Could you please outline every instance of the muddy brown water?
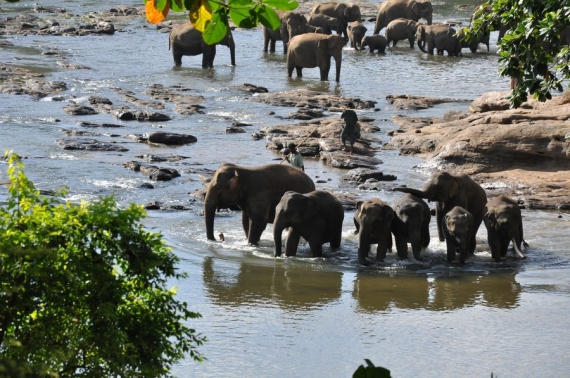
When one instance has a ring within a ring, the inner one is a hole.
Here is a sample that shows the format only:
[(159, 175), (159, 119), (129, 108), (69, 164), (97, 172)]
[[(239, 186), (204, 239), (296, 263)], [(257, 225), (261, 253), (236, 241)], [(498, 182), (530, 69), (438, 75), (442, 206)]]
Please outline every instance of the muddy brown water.
[[(91, 199), (112, 193), (120, 203), (134, 202), (143, 204), (158, 200), (166, 204), (187, 206), (189, 211), (150, 211), (144, 224), (163, 235), (181, 260), (180, 267), (190, 277), (177, 283), (179, 297), (204, 316), (191, 324), (210, 340), (200, 349), (208, 359), (201, 365), (188, 359), (175, 366), (176, 377), (348, 377), (366, 358), (391, 370), (394, 377), (484, 377), (492, 373), (500, 377), (565, 377), (570, 367), (570, 280), (569, 213), (523, 210), (525, 237), (530, 245), (525, 262), (510, 258), (499, 264), (492, 262), (483, 227), (479, 230), (477, 252), (464, 267), (445, 263), (445, 244), (438, 242), (434, 219), (431, 229), (432, 240), (422, 263), (398, 260), (393, 253), (384, 263), (361, 268), (356, 262), (356, 242), (351, 210), (345, 214), (342, 248), (333, 251), (325, 247), (325, 259), (311, 259), (307, 244), (301, 246), (298, 258), (274, 259), (271, 226), (264, 232), (259, 247), (247, 247), (237, 212), (224, 212), (216, 217), (215, 231), (225, 233), (225, 243), (206, 241), (201, 204), (187, 194), (203, 186), (196, 169), (216, 169), (223, 161), (255, 166), (277, 161), (278, 156), (265, 148), (265, 141), (253, 141), (249, 135), (264, 126), (288, 123), (279, 118), (295, 111), (247, 101), (248, 96), (232, 87), (246, 83), (263, 86), (274, 92), (303, 88), (377, 101), (376, 108), (359, 113), (374, 118), (381, 131), (373, 135), (379, 146), (388, 140), (387, 132), (397, 127), (389, 120), (396, 114), (442, 117), (445, 112), (466, 110), (468, 102), (446, 104), (417, 112), (392, 110), (385, 99), (390, 94), (410, 94), (471, 100), (488, 91), (508, 89), (508, 80), (498, 76), (496, 37), (493, 33), (491, 52), (471, 53), (464, 49), (464, 58), (428, 56), (403, 44), (381, 56), (345, 48), (340, 83), (319, 81), (318, 70), (305, 69), (303, 79), (286, 78), (285, 61), (279, 42), (276, 53), (263, 54), (261, 30), (235, 30), (237, 67), (229, 67), (229, 51), (219, 46), (214, 69), (202, 70), (200, 57), (184, 57), (182, 67), (174, 68), (166, 35), (137, 18), (115, 24), (120, 31), (112, 36), (0, 36), (15, 46), (0, 48), (0, 61), (47, 72), (48, 79), (67, 82), (62, 103), (52, 96), (38, 101), (28, 97), (0, 94), (0, 147), (12, 149), (25, 157), (26, 171), (40, 189), (54, 189), (68, 185), (70, 200)], [(85, 105), (90, 95), (106, 96), (118, 105), (126, 101), (113, 87), (132, 90), (138, 98), (148, 99), (144, 92), (153, 83), (185, 86), (190, 93), (205, 96), (205, 114), (186, 116), (177, 114), (170, 103), (161, 111), (173, 117), (172, 121), (156, 123), (119, 121), (106, 114), (81, 117), (68, 116), (62, 109), (70, 99)], [(65, 135), (59, 130), (78, 127), (78, 121), (118, 124), (123, 127), (102, 132), (119, 136), (101, 136), (130, 150), (122, 153), (69, 151), (60, 149), (54, 142)], [(140, 189), (149, 179), (122, 167), (123, 163), (144, 154), (178, 154), (188, 158), (170, 165), (183, 174), (173, 181), (152, 183), (156, 189)], [(429, 164), (418, 158), (399, 156), (397, 151), (379, 151), (380, 170), (397, 176), (399, 183), (420, 187), (429, 173)], [(345, 171), (326, 167), (316, 159), (304, 158), (308, 175), (323, 182), (316, 186), (364, 199), (376, 196), (390, 202), (397, 196), (391, 191), (364, 192), (342, 182)], [(158, 129), (195, 135), (198, 143), (175, 148), (159, 148), (137, 143), (120, 135), (151, 132)], [(434, 21), (453, 20), (467, 23), (475, 1), (434, 2)], [(54, 0), (50, 5), (66, 8), (74, 15), (107, 9), (112, 3)], [(25, 2), (0, 4), (2, 18), (29, 10), (34, 4)], [(251, 123), (243, 134), (225, 134), (225, 129), (234, 121)], [(68, 70), (56, 64), (61, 59), (92, 69)], [(61, 56), (41, 55), (45, 50), (58, 50)], [(0, 188), (0, 202), (6, 198), (5, 188)], [(139, 6), (143, 1), (124, 1)], [(0, 177), (5, 177), (5, 164)]]

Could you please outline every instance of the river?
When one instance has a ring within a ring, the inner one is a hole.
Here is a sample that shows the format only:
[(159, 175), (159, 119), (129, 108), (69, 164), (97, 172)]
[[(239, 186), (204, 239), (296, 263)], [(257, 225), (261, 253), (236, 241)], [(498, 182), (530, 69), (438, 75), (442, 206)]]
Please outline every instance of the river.
[[(398, 261), (393, 252), (384, 263), (361, 268), (356, 262), (356, 242), (352, 211), (346, 211), (340, 250), (324, 249), (325, 258), (311, 259), (307, 244), (300, 247), (300, 257), (274, 259), (270, 225), (264, 233), (258, 247), (247, 246), (237, 213), (226, 212), (216, 217), (216, 231), (224, 231), (226, 242), (207, 242), (201, 203), (189, 194), (203, 187), (195, 168), (215, 170), (224, 161), (251, 166), (277, 161), (278, 155), (266, 149), (264, 140), (252, 140), (249, 135), (264, 126), (288, 123), (278, 118), (294, 110), (246, 101), (249, 96), (233, 87), (246, 83), (263, 86), (273, 93), (302, 88), (377, 101), (376, 110), (359, 111), (359, 115), (373, 117), (381, 130), (374, 135), (379, 145), (388, 141), (387, 132), (398, 128), (390, 120), (396, 114), (442, 117), (449, 110), (467, 110), (467, 102), (447, 104), (417, 112), (392, 110), (385, 96), (403, 94), (473, 100), (487, 91), (508, 90), (509, 80), (498, 76), (496, 33), (491, 36), (491, 53), (464, 50), (464, 57), (429, 56), (402, 44), (383, 55), (344, 49), (340, 83), (319, 81), (318, 69), (305, 69), (303, 79), (286, 77), (285, 59), (279, 41), (276, 53), (263, 53), (262, 30), (235, 30), (237, 67), (231, 67), (228, 48), (219, 46), (214, 69), (202, 70), (200, 57), (184, 57), (182, 67), (174, 67), (168, 44), (168, 34), (159, 33), (142, 18), (115, 24), (119, 31), (112, 36), (0, 36), (15, 46), (0, 48), (0, 61), (45, 72), (50, 80), (64, 81), (68, 86), (61, 103), (52, 96), (38, 101), (29, 97), (0, 94), (0, 149), (11, 149), (25, 157), (26, 172), (41, 190), (68, 186), (70, 200), (89, 199), (112, 194), (121, 204), (156, 202), (186, 206), (190, 211), (149, 211), (145, 226), (163, 235), (181, 260), (179, 269), (189, 274), (187, 280), (171, 283), (178, 287), (178, 296), (203, 316), (190, 324), (209, 339), (200, 349), (208, 360), (200, 364), (187, 359), (174, 367), (176, 377), (349, 377), (366, 358), (391, 370), (394, 377), (514, 377), (566, 377), (570, 368), (570, 251), (568, 247), (569, 212), (523, 210), (525, 238), (530, 245), (524, 262), (511, 257), (498, 265), (491, 260), (484, 227), (479, 228), (477, 253), (462, 267), (445, 263), (445, 245), (437, 240), (434, 218), (431, 224), (432, 241), (426, 253), (426, 264)], [(62, 111), (68, 99), (85, 105), (89, 96), (105, 96), (118, 105), (126, 101), (114, 88), (126, 89), (147, 100), (146, 89), (156, 83), (167, 86), (180, 85), (205, 98), (205, 114), (179, 115), (169, 103), (162, 112), (172, 116), (172, 121), (154, 123), (116, 120), (106, 113), (77, 118)], [(119, 137), (102, 137), (128, 148), (128, 152), (93, 152), (61, 150), (54, 141), (65, 137), (61, 129), (79, 128), (78, 121), (123, 125), (111, 131)], [(168, 165), (180, 170), (183, 176), (168, 182), (153, 182), (154, 190), (139, 187), (149, 179), (123, 167), (123, 163), (144, 154), (178, 154), (188, 158)], [(324, 166), (318, 159), (305, 158), (306, 173), (327, 183), (316, 186), (362, 198), (379, 197), (389, 202), (396, 198), (396, 192), (363, 192), (341, 183), (345, 171)], [(398, 177), (398, 182), (419, 188), (427, 177), (420, 158), (398, 155), (398, 151), (380, 150), (381, 170)], [(151, 132), (158, 129), (195, 135), (199, 142), (175, 148), (156, 148), (121, 136)], [(477, 1), (434, 1), (434, 21), (457, 20), (466, 24)], [(109, 9), (113, 3), (77, 0), (52, 0), (49, 4), (78, 14)], [(30, 10), (34, 2), (0, 3), (1, 18)], [(58, 58), (41, 52), (57, 49), (71, 63), (85, 65), (92, 69), (72, 70), (56, 65)], [(232, 121), (250, 123), (244, 134), (225, 134)], [(0, 181), (5, 179), (6, 164), (1, 164)], [(140, 6), (143, 1), (125, 0), (125, 4)], [(6, 189), (0, 186), (0, 202), (6, 198)]]

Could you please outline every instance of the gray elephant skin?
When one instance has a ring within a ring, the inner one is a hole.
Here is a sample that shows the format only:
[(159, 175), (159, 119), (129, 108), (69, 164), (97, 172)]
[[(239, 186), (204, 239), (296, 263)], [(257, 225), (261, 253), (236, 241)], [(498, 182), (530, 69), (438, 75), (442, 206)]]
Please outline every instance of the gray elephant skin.
[(322, 257), (322, 245), (328, 242), (333, 249), (340, 247), (342, 234), (342, 226), (344, 218), (344, 209), (341, 202), (331, 193), (324, 191), (318, 190), (304, 194), (289, 191), (284, 194), (277, 206), (273, 226), (276, 257), (281, 256), (282, 250), (282, 232), (288, 227), (285, 252), (286, 256), (296, 256), (298, 245), (302, 236), (309, 244), (313, 257)]
[(285, 54), (287, 53), (288, 43), (292, 37), (301, 34), (308, 33), (323, 32), (323, 30), (309, 24), (304, 16), (295, 12), (286, 12), (280, 15), (280, 19), (281, 23), (278, 29), (273, 30), (263, 26), (264, 44), (264, 52), (275, 52), (276, 41), (283, 41), (283, 50)]
[(468, 211), (460, 206), (456, 206), (444, 215), (443, 229), (445, 237), (447, 250), (447, 259), (449, 263), (454, 262), (456, 255), (456, 251), (459, 251), (460, 257), (460, 263), (464, 264), (468, 254), (473, 254), (475, 250), (475, 239), (477, 231), (474, 224), (474, 216)]
[(347, 28), (349, 41), (350, 41), (350, 46), (356, 50), (362, 50), (361, 42), (366, 33), (367, 29), (360, 21), (356, 21), (348, 24)]
[(392, 229), (395, 216), (394, 210), (387, 204), (379, 198), (374, 198), (366, 201), (359, 201), (357, 204), (357, 209), (354, 216), (354, 222), (358, 236), (358, 260), (360, 264), (365, 265), (370, 264), (367, 260), (371, 244), (377, 244), (377, 253), (376, 257), (377, 261), (383, 261), (388, 251), (392, 250)]
[(339, 24), (340, 32), (344, 37), (348, 38), (347, 26), (349, 22), (357, 21), (361, 21), (361, 12), (359, 6), (355, 4), (332, 2), (319, 4), (312, 8), (310, 15), (311, 17), (317, 14), (323, 14), (337, 19)]
[[(194, 56), (202, 54), (202, 68), (212, 68), (216, 52), (216, 44), (209, 45), (203, 40), (202, 33), (193, 27), (191, 23), (176, 24), (171, 28), (169, 39), (169, 47), (172, 51), (174, 61), (176, 66), (181, 66), (182, 62), (182, 56)], [(227, 35), (219, 44), (227, 46), (230, 50), (231, 65), (235, 67), (235, 43), (230, 29)]]
[(332, 34), (332, 31), (335, 31), (337, 34), (341, 34), (341, 30), (339, 26), (338, 18), (328, 16), (323, 14), (315, 14), (311, 15), (308, 21), (309, 25), (322, 28), (324, 34)]
[(392, 21), (399, 18), (404, 18), (418, 22), (421, 19), (425, 19), (428, 25), (432, 25), (433, 11), (432, 3), (428, 0), (421, 1), (413, 0), (388, 0), (380, 4), (375, 26), (374, 33), (372, 34), (377, 34)]
[(256, 245), (266, 227), (267, 223), (272, 223), (275, 217), (275, 209), (284, 193), (291, 190), (301, 193), (306, 193), (316, 190), (312, 179), (301, 170), (286, 164), (272, 164), (256, 167), (243, 167), (231, 164), (223, 164), (215, 173), (206, 191), (204, 206), (204, 212), (207, 238), (214, 241), (214, 220), (216, 210), (236, 206), (242, 211), (242, 225), (249, 244)]
[[(482, 187), (465, 174), (454, 175), (447, 172), (435, 172), (428, 180), (425, 184), (422, 190), (403, 187), (397, 187), (392, 190), (412, 194), (430, 201), (436, 201), (436, 217), (438, 233), (440, 241), (445, 241), (443, 230), (443, 218), (446, 213), (456, 206), (460, 206), (464, 208), (472, 214), (474, 218), (475, 233), (482, 222), (487, 201), (486, 193)], [(472, 249), (474, 252), (475, 246), (473, 243)]]
[(487, 229), (488, 241), (493, 259), (498, 262), (506, 256), (509, 244), (512, 242), (514, 251), (519, 258), (525, 258), (521, 248), (521, 244), (528, 248), (528, 245), (524, 239), (521, 209), (516, 202), (510, 198), (504, 195), (499, 195), (488, 202), (486, 208), (484, 219), (484, 223)]
[(429, 226), (431, 218), (431, 212), (427, 203), (420, 198), (408, 193), (406, 193), (393, 202), (391, 206), (396, 216), (393, 223), (392, 231), (395, 240), (398, 256), (402, 259), (407, 259), (408, 255), (408, 243), (411, 244), (413, 254), (415, 259), (421, 261), (421, 251), (428, 247), (430, 240)]
[(302, 34), (295, 37), (290, 41), (287, 56), (287, 68), (288, 76), (292, 77), (293, 70), (296, 69), (297, 77), (302, 77), (302, 68), (313, 68), (318, 67), (320, 70), (320, 81), (327, 81), (331, 63), (331, 57), (335, 59), (336, 75), (336, 82), (340, 82), (340, 75), (342, 60), (342, 51), (346, 41), (339, 35), (328, 35), (317, 33)]
[(385, 37), (381, 35), (372, 35), (370, 36), (363, 36), (361, 43), (361, 48), (369, 47), (370, 54), (376, 51), (380, 53), (384, 53), (387, 45), (387, 41)]
[(412, 20), (401, 18), (399, 18), (392, 21), (387, 25), (385, 33), (387, 44), (389, 47), (391, 42), (393, 46), (396, 46), (397, 42), (401, 40), (408, 40), (411, 49), (413, 49), (416, 37), (417, 27), (418, 29), (418, 23)]
[(434, 54), (434, 49), (436, 50), (438, 55), (443, 55), (445, 50), (449, 56), (462, 56), (461, 49), (462, 49), (460, 40), (455, 29), (447, 25), (438, 24), (436, 25), (419, 25), (417, 29), (417, 40), (418, 46), (422, 51), (432, 55)]

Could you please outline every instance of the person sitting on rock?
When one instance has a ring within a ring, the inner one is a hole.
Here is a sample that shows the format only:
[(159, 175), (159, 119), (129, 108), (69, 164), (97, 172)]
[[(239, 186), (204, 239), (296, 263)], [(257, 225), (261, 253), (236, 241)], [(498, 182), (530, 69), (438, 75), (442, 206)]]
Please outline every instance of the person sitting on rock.
[(357, 114), (351, 109), (345, 109), (341, 115), (341, 117), (344, 121), (341, 132), (340, 138), (343, 145), (343, 151), (346, 151), (346, 142), (348, 141), (350, 144), (350, 156), (353, 152), (353, 146), (357, 139), (361, 137)]
[(290, 154), (285, 157), (288, 162), (293, 166), (299, 168), (304, 171), (304, 166), (302, 157), (300, 153), (298, 152), (294, 143), (290, 143), (288, 146), (290, 153)]

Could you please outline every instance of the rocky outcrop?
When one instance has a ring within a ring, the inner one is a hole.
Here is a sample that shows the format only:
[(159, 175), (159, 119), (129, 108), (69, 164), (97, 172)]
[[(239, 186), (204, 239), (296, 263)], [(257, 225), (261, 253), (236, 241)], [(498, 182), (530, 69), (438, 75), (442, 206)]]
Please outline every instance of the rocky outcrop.
[(391, 139), (388, 146), (400, 149), (401, 153), (418, 155), (427, 159), (430, 167), (464, 172), (487, 184), (488, 192), (504, 192), (518, 199), (528, 207), (551, 209), (570, 209), (570, 140), (564, 139), (570, 132), (570, 91), (543, 103), (531, 100), (518, 109), (508, 109), (507, 92), (490, 92), (473, 101), (467, 113), (446, 114), (443, 119), (414, 118), (399, 116), (392, 120), (401, 128)]

